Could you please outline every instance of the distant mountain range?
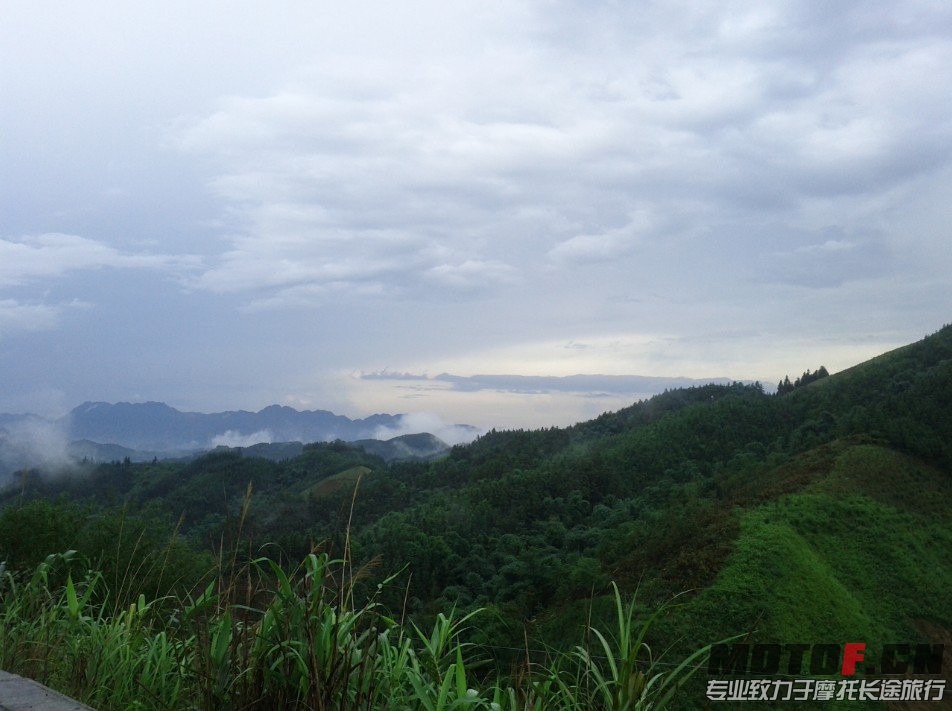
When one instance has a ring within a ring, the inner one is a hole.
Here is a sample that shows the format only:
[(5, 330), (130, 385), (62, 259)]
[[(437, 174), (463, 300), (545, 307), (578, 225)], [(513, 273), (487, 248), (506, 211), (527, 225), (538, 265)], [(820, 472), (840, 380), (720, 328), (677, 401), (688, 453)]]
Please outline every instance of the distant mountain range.
[[(214, 413), (183, 412), (161, 402), (125, 403), (85, 402), (60, 419), (47, 419), (33, 415), (0, 414), (0, 473), (22, 467), (63, 464), (72, 461), (110, 461), (128, 458), (134, 461), (190, 456), (198, 452), (221, 447), (242, 448), (248, 456), (287, 458), (289, 452), (297, 452), (306, 443), (339, 439), (350, 442), (361, 441), (361, 446), (390, 460), (402, 458), (427, 459), (449, 449), (445, 443), (429, 434), (389, 437), (401, 428), (402, 415), (375, 414), (363, 419), (353, 419), (324, 410), (299, 411), (291, 407), (272, 405), (257, 412), (233, 411)], [(477, 429), (461, 424), (475, 433)]]
[(286, 406), (272, 405), (256, 412), (238, 410), (215, 413), (182, 412), (160, 402), (122, 403), (87, 402), (72, 410), (64, 419), (63, 425), (71, 440), (86, 439), (96, 442), (115, 444), (139, 450), (172, 451), (214, 447), (218, 445), (233, 446), (263, 442), (299, 441), (304, 442), (327, 441), (337, 439), (348, 441), (374, 437), (383, 428), (397, 428), (401, 415), (376, 414), (364, 419), (352, 420), (325, 410), (301, 411)]

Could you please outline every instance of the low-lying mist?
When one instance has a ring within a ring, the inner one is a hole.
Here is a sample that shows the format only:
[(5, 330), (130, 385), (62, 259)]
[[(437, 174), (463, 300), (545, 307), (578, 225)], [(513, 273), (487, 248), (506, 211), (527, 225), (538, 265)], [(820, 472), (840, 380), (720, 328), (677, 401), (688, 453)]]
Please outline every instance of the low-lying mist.
[(424, 412), (401, 415), (395, 427), (381, 426), (376, 428), (373, 435), (374, 439), (385, 440), (404, 435), (422, 433), (430, 433), (449, 445), (464, 444), (472, 441), (482, 432), (472, 427), (447, 423), (436, 414)]
[(78, 473), (81, 469), (78, 463), (69, 453), (69, 438), (65, 428), (59, 423), (39, 418), (29, 417), (7, 424), (0, 432), (0, 489), (15, 483), (14, 472), (24, 469), (36, 469), (47, 475), (58, 475)]
[(242, 434), (241, 432), (233, 430), (228, 430), (210, 439), (209, 448), (213, 449), (222, 446), (232, 448), (242, 448), (264, 443), (269, 444), (274, 441), (274, 437), (269, 430), (263, 430), (249, 434)]

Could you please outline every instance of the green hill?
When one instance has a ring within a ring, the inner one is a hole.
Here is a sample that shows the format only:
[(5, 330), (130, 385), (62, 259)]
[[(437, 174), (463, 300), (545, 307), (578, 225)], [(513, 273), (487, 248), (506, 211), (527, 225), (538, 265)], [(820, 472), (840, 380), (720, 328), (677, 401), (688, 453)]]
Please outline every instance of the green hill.
[[(653, 626), (651, 642), (681, 654), (731, 635), (746, 634), (753, 642), (803, 643), (865, 641), (873, 650), (892, 642), (939, 642), (952, 630), (952, 390), (952, 326), (920, 341), (782, 394), (768, 394), (757, 384), (708, 385), (671, 391), (576, 426), (532, 431), (493, 431), (433, 462), (390, 462), (341, 443), (307, 446), (301, 456), (280, 463), (216, 452), (186, 464), (101, 466), (82, 481), (26, 477), (4, 498), (8, 507), (63, 494), (96, 507), (118, 504), (183, 520), (183, 532), (198, 548), (224, 540), (238, 529), (258, 542), (277, 544), (285, 560), (299, 560), (317, 545), (339, 556), (345, 541), (368, 589), (393, 574), (401, 582), (381, 589), (380, 603), (425, 621), (448, 609), (486, 610), (470, 639), (490, 652), (502, 674), (545, 645), (568, 650), (592, 623), (611, 617), (610, 580), (629, 593), (636, 589), (646, 611), (682, 593), (679, 606)], [(47, 544), (82, 551), (82, 542), (64, 536)], [(17, 545), (8, 538), (0, 541), (0, 553)]]
[(353, 491), (361, 477), (371, 473), (371, 469), (365, 466), (356, 466), (325, 478), (302, 491), (302, 496), (306, 498), (321, 498), (343, 489)]

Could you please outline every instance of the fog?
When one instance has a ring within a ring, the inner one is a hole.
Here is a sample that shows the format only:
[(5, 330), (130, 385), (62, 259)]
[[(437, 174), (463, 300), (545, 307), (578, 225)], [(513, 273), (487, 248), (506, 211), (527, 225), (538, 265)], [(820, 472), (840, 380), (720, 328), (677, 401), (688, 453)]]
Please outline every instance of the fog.
[(66, 430), (61, 424), (35, 417), (29, 417), (7, 424), (0, 431), (0, 489), (15, 483), (14, 472), (27, 468), (40, 470), (44, 475), (51, 476), (80, 473), (81, 469), (77, 461), (70, 456), (68, 448), (69, 440)]
[(233, 430), (229, 430), (212, 438), (209, 444), (209, 448), (215, 448), (220, 446), (229, 447), (248, 447), (262, 443), (272, 443), (274, 439), (270, 431), (264, 430), (248, 434), (243, 434)]
[(387, 427), (383, 426), (376, 428), (374, 435), (375, 439), (385, 440), (404, 435), (427, 432), (437, 437), (447, 444), (452, 445), (467, 443), (473, 441), (481, 432), (469, 426), (447, 423), (436, 414), (424, 412), (401, 415), (398, 427)]

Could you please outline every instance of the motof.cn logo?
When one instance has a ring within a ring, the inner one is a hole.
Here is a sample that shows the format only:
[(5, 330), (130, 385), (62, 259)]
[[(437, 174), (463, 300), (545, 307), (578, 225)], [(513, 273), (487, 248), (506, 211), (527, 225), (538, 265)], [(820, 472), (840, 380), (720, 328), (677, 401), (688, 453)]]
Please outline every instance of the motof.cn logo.
[[(946, 681), (937, 677), (943, 673), (944, 644), (886, 644), (875, 656), (862, 641), (842, 644), (717, 644), (712, 647), (708, 663), (708, 674), (712, 677), (736, 677), (731, 679), (713, 678), (708, 681), (707, 698), (712, 701), (908, 701), (934, 702), (944, 700)], [(926, 675), (933, 678), (909, 678), (909, 675)], [(761, 678), (773, 676), (784, 677), (779, 679)], [(807, 674), (820, 678), (803, 678)]]

